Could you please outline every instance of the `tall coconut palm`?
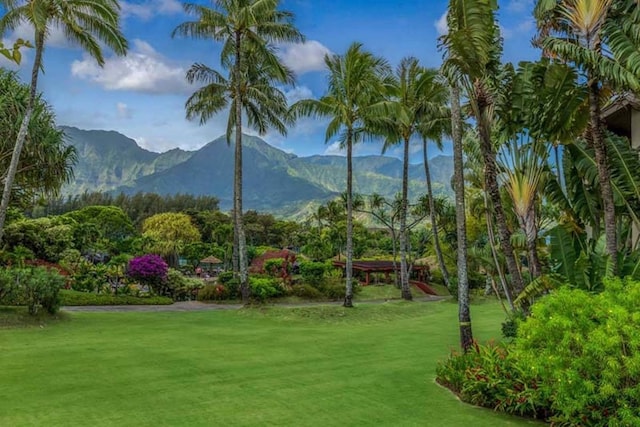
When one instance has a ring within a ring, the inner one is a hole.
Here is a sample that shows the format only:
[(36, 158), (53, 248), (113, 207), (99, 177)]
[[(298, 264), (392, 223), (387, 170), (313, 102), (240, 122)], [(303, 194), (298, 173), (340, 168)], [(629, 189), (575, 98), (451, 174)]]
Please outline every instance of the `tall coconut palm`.
[[(435, 201), (433, 193), (430, 169), (429, 164), (428, 145), (429, 141), (434, 142), (439, 150), (443, 150), (443, 136), (451, 134), (451, 110), (444, 105), (448, 99), (448, 91), (444, 83), (440, 83), (440, 100), (442, 104), (437, 110), (422, 122), (419, 128), (419, 132), (423, 143), (423, 160), (429, 208), (429, 213), (432, 230), (434, 248), (445, 286), (449, 289), (450, 283), (449, 272), (445, 262), (440, 242), (436, 211)], [(432, 103), (437, 101), (432, 99)]]
[(470, 313), (467, 249), (466, 215), (464, 189), (463, 139), (462, 131), (461, 92), (465, 88), (469, 91), (473, 75), (480, 66), (490, 62), (495, 40), (493, 32), (494, 22), (489, 1), (481, 0), (464, 1), (460, 0), (450, 0), (447, 15), (448, 33), (440, 38), (440, 42), (445, 54), (442, 70), (450, 85), (451, 95), (452, 136), (454, 160), (454, 186), (456, 202), (457, 258), (457, 270), (460, 342), (463, 350), (468, 351), (473, 343), (473, 338)]
[(6, 9), (6, 13), (0, 19), (0, 35), (12, 30), (25, 23), (31, 26), (34, 31), (35, 54), (31, 75), (29, 100), (15, 143), (10, 164), (4, 179), (4, 187), (0, 204), (0, 240), (2, 239), (6, 215), (21, 154), (36, 101), (39, 72), (43, 69), (43, 55), (48, 36), (53, 28), (62, 29), (68, 41), (86, 51), (101, 66), (105, 63), (101, 44), (110, 48), (118, 55), (126, 54), (128, 44), (120, 29), (120, 3), (115, 0), (0, 0), (0, 4)]
[(325, 138), (327, 142), (338, 136), (338, 141), (347, 151), (347, 185), (346, 193), (347, 215), (346, 258), (345, 274), (346, 278), (344, 307), (353, 307), (352, 267), (353, 257), (353, 168), (352, 164), (353, 146), (368, 136), (370, 132), (369, 121), (379, 119), (384, 115), (378, 106), (386, 90), (384, 82), (390, 71), (387, 62), (362, 49), (361, 43), (353, 43), (344, 55), (333, 55), (325, 57), (326, 66), (329, 72), (327, 93), (318, 100), (312, 99), (302, 100), (293, 105), (291, 110), (294, 117), (308, 116), (327, 117), (331, 119), (327, 128)]
[(439, 82), (437, 70), (422, 67), (416, 58), (407, 57), (400, 62), (393, 77), (389, 82), (388, 89), (389, 100), (384, 104), (389, 114), (387, 119), (381, 122), (379, 130), (385, 137), (383, 151), (396, 144), (402, 144), (403, 158), (401, 205), (399, 221), (400, 265), (402, 297), (407, 300), (412, 299), (409, 283), (409, 271), (407, 259), (408, 245), (408, 238), (407, 221), (409, 196), (408, 191), (408, 178), (410, 143), (413, 137), (419, 133), (420, 127), (423, 123), (439, 114), (441, 109), (447, 98), (445, 87)]
[(637, 30), (640, 25), (640, 9), (636, 0), (538, 0), (535, 10), (539, 33), (538, 42), (546, 54), (575, 64), (586, 72), (589, 92), (589, 130), (587, 138), (595, 153), (600, 184), (600, 193), (603, 205), (603, 217), (606, 240), (606, 252), (612, 260), (617, 259), (618, 247), (614, 198), (607, 149), (601, 117), (601, 92), (605, 83), (619, 90), (640, 90), (640, 34)]
[[(284, 98), (281, 92), (269, 87), (280, 83), (285, 84), (292, 83), (292, 74), (280, 61), (274, 52), (274, 43), (303, 41), (303, 37), (293, 24), (293, 13), (278, 9), (280, 0), (212, 0), (211, 6), (192, 3), (183, 4), (186, 14), (194, 16), (195, 20), (182, 23), (173, 31), (173, 35), (187, 36), (198, 39), (211, 39), (222, 44), (220, 61), (223, 68), (229, 70), (229, 78), (225, 80), (220, 73), (200, 64), (195, 64), (190, 71), (190, 80), (204, 82), (207, 86), (194, 94), (190, 101), (195, 107), (190, 110), (204, 121), (225, 108), (231, 99), (226, 141), (231, 142), (231, 136), (235, 134), (233, 208), (235, 253), (238, 259), (237, 265), (243, 301), (247, 302), (249, 297), (247, 248), (242, 216), (242, 148), (243, 110), (247, 115), (248, 125), (264, 133), (269, 126), (283, 133), (287, 130), (282, 125), (282, 112), (279, 105)], [(269, 99), (272, 94), (276, 99)]]
[(505, 259), (507, 268), (515, 294), (522, 291), (524, 284), (511, 242), (511, 235), (501, 197), (497, 176), (496, 152), (493, 143), (492, 128), (495, 88), (501, 84), (497, 77), (503, 73), (500, 64), (501, 46), (498, 27), (494, 13), (497, 6), (495, 0), (475, 0), (471, 1), (451, 0), (449, 12), (450, 20), (450, 31), (443, 39), (443, 44), (447, 51), (448, 56), (443, 65), (447, 76), (453, 77), (463, 90), (468, 100), (471, 113), (475, 119), (484, 165), (485, 188), (492, 203), (499, 240)]

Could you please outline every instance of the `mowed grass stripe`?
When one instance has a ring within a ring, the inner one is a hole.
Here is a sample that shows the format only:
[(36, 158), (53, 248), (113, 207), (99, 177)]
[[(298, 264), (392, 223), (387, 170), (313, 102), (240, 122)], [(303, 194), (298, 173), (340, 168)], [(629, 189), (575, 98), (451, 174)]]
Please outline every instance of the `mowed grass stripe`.
[[(435, 363), (457, 344), (457, 307), (450, 302), (436, 303), (401, 303), (362, 305), (351, 311), (336, 307), (283, 308), (230, 311), (139, 313), (73, 313), (70, 320), (40, 328), (0, 330), (0, 426), (46, 425), (51, 426), (348, 426), (511, 426), (530, 425), (528, 421), (500, 416), (492, 412), (464, 405), (434, 383)], [(473, 306), (475, 333), (480, 338), (497, 337), (503, 315), (496, 304)]]

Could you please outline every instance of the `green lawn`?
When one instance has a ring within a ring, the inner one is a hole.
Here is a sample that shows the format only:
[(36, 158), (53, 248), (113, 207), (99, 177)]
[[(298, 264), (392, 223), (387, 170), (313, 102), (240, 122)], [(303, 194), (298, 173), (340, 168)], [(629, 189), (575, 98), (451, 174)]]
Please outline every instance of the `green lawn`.
[[(39, 327), (0, 330), (0, 426), (46, 425), (51, 426), (247, 426), (518, 426), (534, 424), (527, 421), (501, 416), (491, 411), (467, 406), (434, 383), (435, 362), (457, 345), (456, 306), (451, 303), (399, 303), (363, 305), (351, 310), (340, 307), (269, 308), (228, 311), (136, 313), (71, 313), (62, 320)], [(496, 304), (473, 306), (475, 333), (481, 339), (497, 336), (503, 315)]]

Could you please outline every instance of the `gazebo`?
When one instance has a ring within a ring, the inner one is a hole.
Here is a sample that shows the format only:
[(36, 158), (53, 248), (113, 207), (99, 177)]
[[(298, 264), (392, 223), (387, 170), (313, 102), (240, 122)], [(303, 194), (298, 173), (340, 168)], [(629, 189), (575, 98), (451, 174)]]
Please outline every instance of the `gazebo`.
[[(365, 280), (363, 284), (365, 286), (370, 284), (370, 273), (384, 273), (386, 281), (389, 281), (389, 274), (399, 272), (400, 268), (400, 262), (386, 261), (368, 261), (354, 260), (352, 264), (354, 271), (359, 271), (365, 273)], [(429, 270), (429, 265), (418, 265), (414, 264), (411, 271), (416, 274), (418, 281), (426, 283)], [(334, 267), (345, 268), (346, 262), (334, 260), (333, 263)]]
[(201, 260), (200, 260), (199, 264), (202, 265), (206, 265), (208, 270), (209, 269), (214, 265), (218, 265), (223, 263), (224, 262), (214, 256), (209, 256), (205, 258)]

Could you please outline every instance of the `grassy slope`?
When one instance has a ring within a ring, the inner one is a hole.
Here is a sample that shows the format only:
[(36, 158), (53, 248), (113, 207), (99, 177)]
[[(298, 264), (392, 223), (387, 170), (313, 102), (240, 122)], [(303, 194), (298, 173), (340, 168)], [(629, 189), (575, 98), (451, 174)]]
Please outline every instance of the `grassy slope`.
[[(284, 425), (307, 426), (360, 425), (427, 426), (511, 426), (530, 425), (527, 421), (503, 417), (490, 411), (464, 405), (434, 383), (435, 361), (445, 356), (450, 348), (457, 344), (456, 305), (447, 302), (426, 304), (396, 303), (381, 305), (363, 305), (351, 310), (335, 307), (250, 309), (238, 311), (170, 313), (73, 313), (70, 320), (42, 328), (0, 330), (0, 425), (131, 426), (181, 425), (188, 426), (255, 426)], [(475, 331), (481, 340), (497, 335), (502, 315), (494, 304), (473, 307)]]

